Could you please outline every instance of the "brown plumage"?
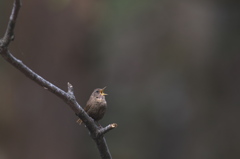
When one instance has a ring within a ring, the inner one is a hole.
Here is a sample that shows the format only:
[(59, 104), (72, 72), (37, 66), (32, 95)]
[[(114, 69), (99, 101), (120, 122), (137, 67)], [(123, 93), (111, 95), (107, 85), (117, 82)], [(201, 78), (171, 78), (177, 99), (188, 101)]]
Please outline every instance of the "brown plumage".
[[(102, 88), (98, 88), (93, 91), (84, 109), (90, 117), (94, 119), (97, 122), (102, 119), (106, 111), (107, 105), (107, 103), (105, 99), (105, 95), (108, 95), (103, 92), (106, 87)], [(77, 123), (81, 124), (83, 120), (79, 119), (78, 118)]]

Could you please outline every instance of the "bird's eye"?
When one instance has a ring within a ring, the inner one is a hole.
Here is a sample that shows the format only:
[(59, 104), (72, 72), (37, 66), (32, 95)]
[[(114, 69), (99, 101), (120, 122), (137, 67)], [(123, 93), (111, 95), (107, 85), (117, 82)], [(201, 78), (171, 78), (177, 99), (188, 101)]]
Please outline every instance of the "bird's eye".
[(96, 92), (97, 93), (99, 93), (98, 89)]

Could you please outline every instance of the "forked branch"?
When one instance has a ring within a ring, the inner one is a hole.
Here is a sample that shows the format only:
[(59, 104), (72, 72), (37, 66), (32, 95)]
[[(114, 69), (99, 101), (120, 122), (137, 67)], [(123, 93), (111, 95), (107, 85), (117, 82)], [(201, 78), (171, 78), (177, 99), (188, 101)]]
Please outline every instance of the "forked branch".
[(14, 30), (17, 18), (21, 5), (21, 0), (14, 0), (14, 4), (13, 7), (7, 28), (3, 38), (1, 39), (0, 40), (0, 53), (4, 59), (24, 74), (29, 78), (34, 81), (41, 86), (54, 94), (60, 98), (66, 103), (67, 103), (74, 112), (85, 124), (89, 131), (91, 135), (91, 136), (96, 143), (102, 159), (110, 159), (112, 158), (110, 153), (105, 139), (104, 136), (105, 133), (117, 127), (117, 124), (111, 124), (103, 128), (96, 125), (92, 118), (88, 116), (88, 115), (78, 103), (75, 97), (73, 90), (73, 86), (69, 83), (68, 84), (68, 92), (66, 92), (56, 86), (39, 75), (33, 71), (28, 67), (21, 61), (13, 56), (8, 49), (8, 47), (10, 43), (14, 38)]

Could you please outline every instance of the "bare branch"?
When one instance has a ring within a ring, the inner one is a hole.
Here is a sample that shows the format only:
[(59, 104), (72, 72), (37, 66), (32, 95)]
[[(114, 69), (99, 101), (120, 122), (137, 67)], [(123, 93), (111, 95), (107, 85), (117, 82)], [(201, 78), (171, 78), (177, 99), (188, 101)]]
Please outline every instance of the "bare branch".
[(105, 139), (103, 135), (107, 132), (117, 127), (117, 124), (111, 124), (103, 128), (97, 126), (92, 118), (88, 116), (88, 115), (78, 103), (76, 99), (74, 94), (73, 87), (69, 82), (68, 85), (68, 92), (66, 92), (59, 88), (42, 77), (33, 71), (28, 67), (21, 61), (13, 56), (8, 49), (8, 46), (13, 39), (14, 37), (14, 29), (19, 11), (21, 6), (21, 0), (15, 0), (14, 3), (12, 11), (6, 31), (4, 36), (0, 41), (0, 53), (4, 59), (24, 74), (30, 79), (37, 83), (38, 84), (45, 89), (51, 92), (57, 96), (70, 106), (70, 107), (75, 113), (85, 124), (89, 131), (91, 135), (91, 136), (96, 143), (102, 159), (110, 159), (112, 158), (110, 153)]
[(114, 124), (110, 124), (107, 126), (98, 130), (99, 135), (102, 135), (115, 128), (118, 126), (116, 123), (112, 123)]
[(10, 18), (7, 29), (4, 36), (2, 40), (2, 44), (1, 45), (6, 48), (6, 46), (7, 48), (9, 44), (14, 38), (14, 32), (15, 24), (17, 19), (18, 13), (20, 9), (21, 5), (21, 0), (15, 0), (13, 6), (13, 7)]
[(95, 141), (99, 151), (100, 155), (102, 159), (112, 159), (112, 156), (111, 155), (105, 139), (103, 136), (100, 136), (93, 141)]

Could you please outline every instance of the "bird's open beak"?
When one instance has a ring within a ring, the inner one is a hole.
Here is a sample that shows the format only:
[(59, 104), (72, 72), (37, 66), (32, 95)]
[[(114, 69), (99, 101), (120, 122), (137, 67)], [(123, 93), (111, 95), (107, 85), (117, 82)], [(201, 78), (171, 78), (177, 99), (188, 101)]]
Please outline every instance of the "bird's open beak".
[(102, 95), (104, 96), (109, 94), (104, 93), (104, 91), (106, 87), (102, 88), (100, 91), (101, 95)]

